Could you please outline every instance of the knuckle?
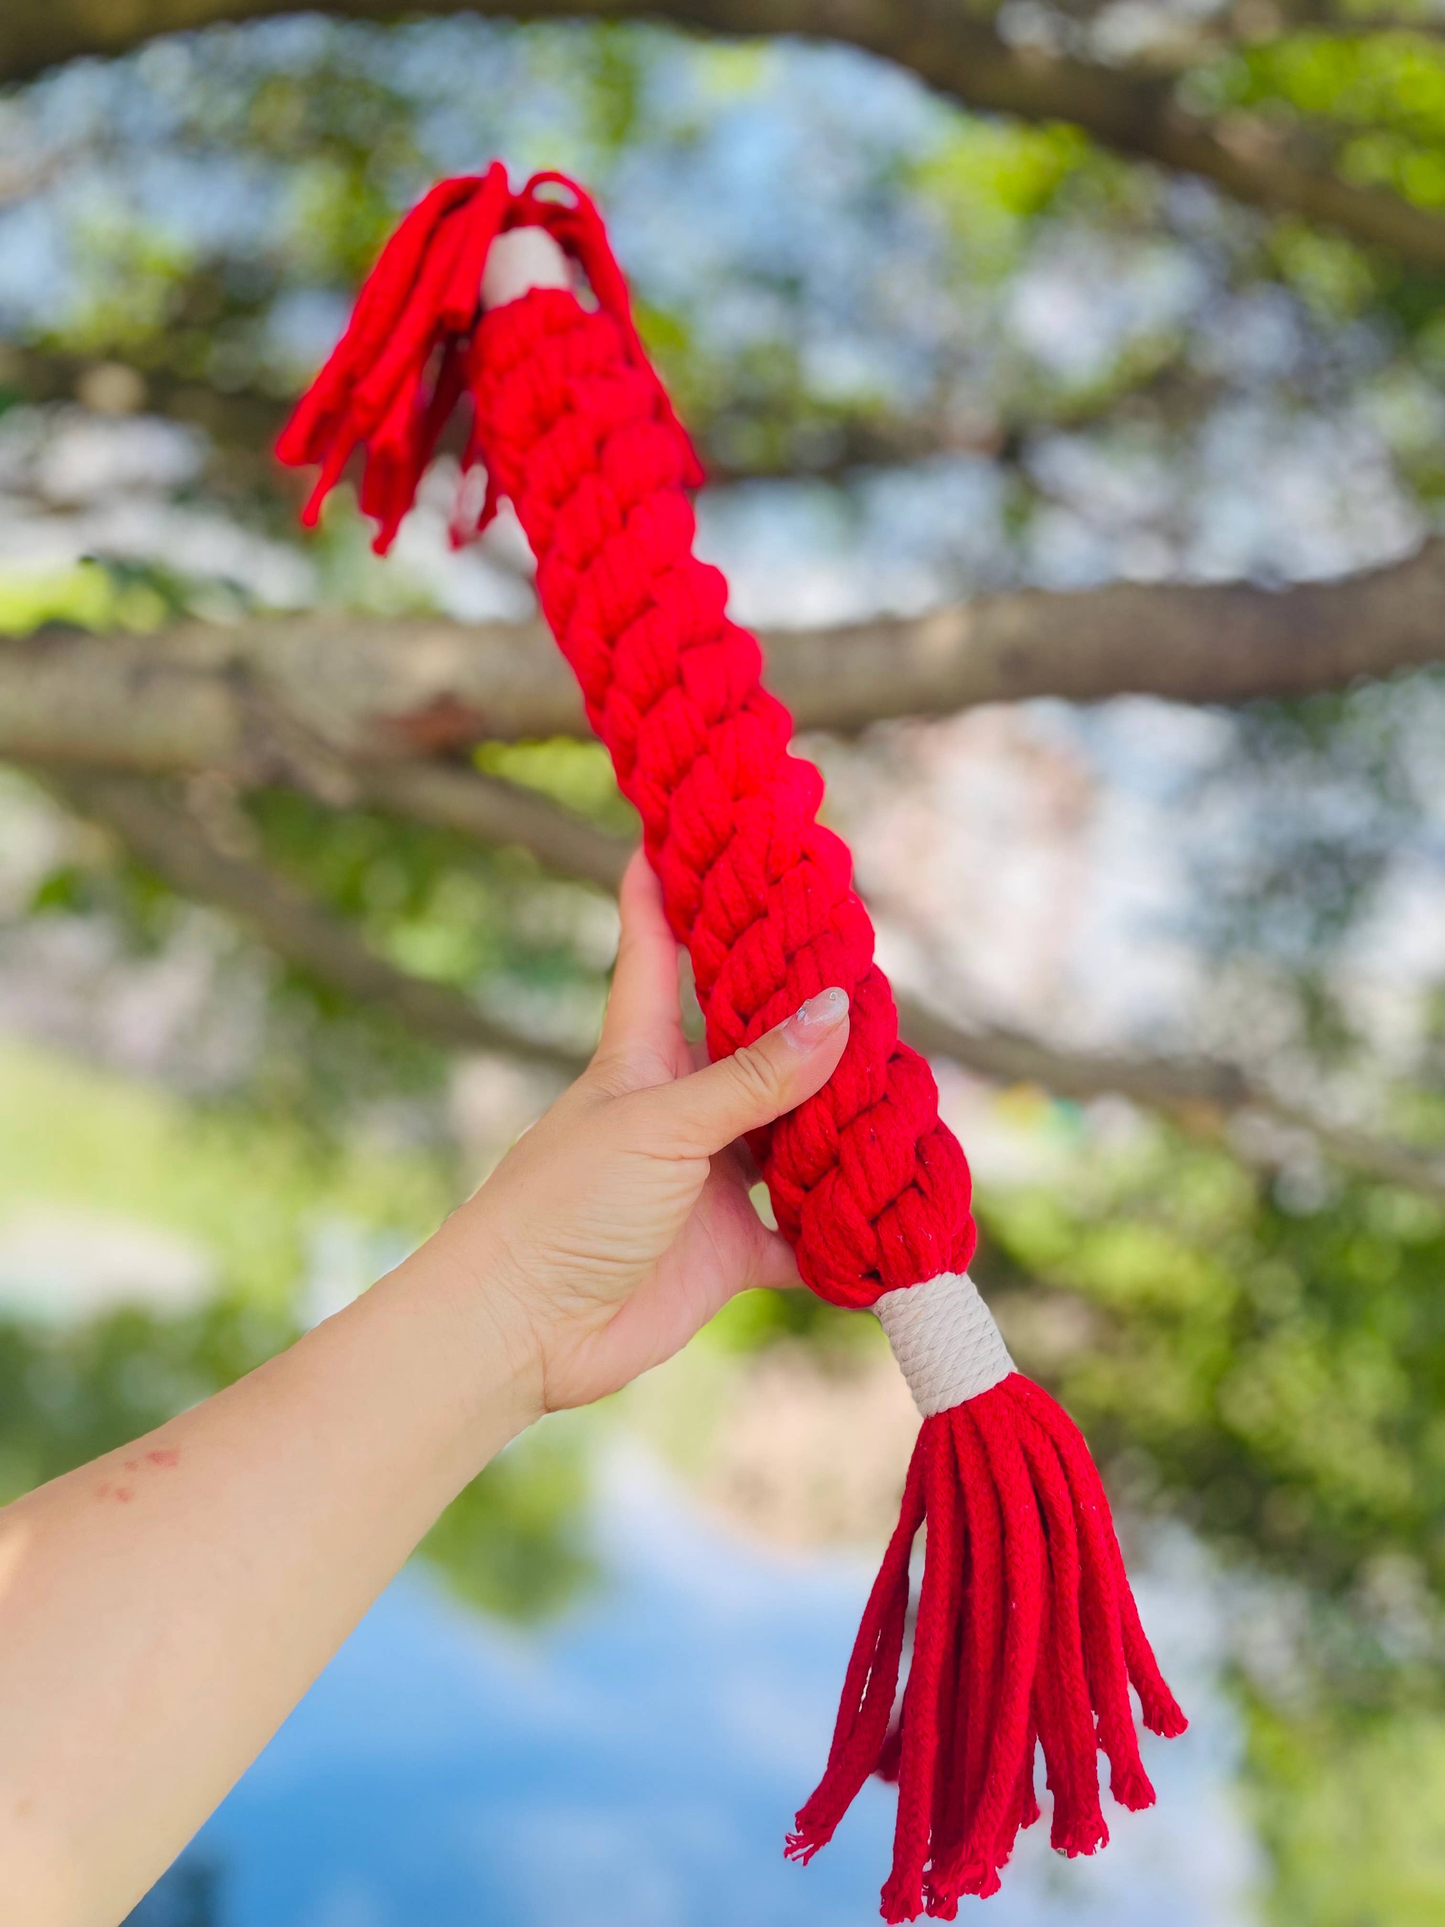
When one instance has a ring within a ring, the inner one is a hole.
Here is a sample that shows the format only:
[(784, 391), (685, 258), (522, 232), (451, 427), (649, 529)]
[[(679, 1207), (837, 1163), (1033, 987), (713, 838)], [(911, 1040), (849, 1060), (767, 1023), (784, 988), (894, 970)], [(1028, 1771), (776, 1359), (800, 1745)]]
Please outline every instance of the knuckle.
[(760, 1109), (776, 1109), (781, 1102), (783, 1081), (777, 1066), (766, 1052), (755, 1045), (740, 1049), (732, 1058), (733, 1071), (740, 1095), (746, 1102)]
[(615, 1098), (671, 1081), (673, 1073), (670, 1067), (658, 1052), (647, 1046), (625, 1045), (611, 1048), (600, 1047), (588, 1066), (585, 1076), (592, 1088), (609, 1097)]

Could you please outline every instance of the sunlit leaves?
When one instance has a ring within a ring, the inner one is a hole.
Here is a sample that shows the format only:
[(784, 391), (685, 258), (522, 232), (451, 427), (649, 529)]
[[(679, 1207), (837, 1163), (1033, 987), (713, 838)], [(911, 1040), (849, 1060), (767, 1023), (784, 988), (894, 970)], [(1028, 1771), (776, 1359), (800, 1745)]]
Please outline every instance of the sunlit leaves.
[(617, 834), (636, 834), (637, 815), (620, 795), (609, 756), (599, 741), (558, 738), (544, 741), (508, 743), (492, 742), (479, 745), (473, 758), (481, 771), (538, 791)]
[(1064, 125), (1037, 126), (981, 120), (961, 120), (914, 169), (913, 179), (921, 192), (938, 203), (959, 240), (971, 272), (998, 275), (1016, 265), (1031, 222), (1054, 206), (1063, 188), (1087, 167), (1106, 168), (1079, 131)]
[(6, 570), (0, 577), (0, 634), (26, 635), (50, 622), (97, 630), (108, 628), (147, 630), (155, 628), (171, 611), (167, 598), (146, 577), (115, 572), (93, 562), (83, 562), (69, 569), (30, 572)]
[(1445, 1799), (1445, 1721), (1425, 1704), (1387, 1718), (1341, 1716), (1319, 1707), (1293, 1717), (1256, 1695), (1248, 1702), (1249, 1806), (1273, 1862), (1265, 1917), (1279, 1927), (1365, 1927), (1434, 1927), (1445, 1911), (1445, 1838), (1438, 1821)]
[(1387, 187), (1419, 205), (1433, 209), (1445, 204), (1445, 49), (1437, 42), (1415, 35), (1385, 31), (1348, 35), (1302, 31), (1236, 55), (1213, 79), (1219, 99), (1261, 112), (1286, 129), (1293, 123), (1317, 123), (1335, 139), (1335, 164), (1342, 177), (1356, 185)]

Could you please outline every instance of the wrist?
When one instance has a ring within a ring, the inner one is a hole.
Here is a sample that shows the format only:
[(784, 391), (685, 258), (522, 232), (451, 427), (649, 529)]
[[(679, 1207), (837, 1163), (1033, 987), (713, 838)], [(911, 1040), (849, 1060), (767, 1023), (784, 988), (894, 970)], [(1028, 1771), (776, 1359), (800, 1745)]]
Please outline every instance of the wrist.
[(358, 1301), (358, 1308), (367, 1306), (387, 1327), (385, 1342), (407, 1357), (432, 1414), (460, 1456), (465, 1484), (492, 1456), (543, 1414), (541, 1349), (504, 1282), (506, 1254), (469, 1223), (464, 1239), (457, 1236), (454, 1217)]

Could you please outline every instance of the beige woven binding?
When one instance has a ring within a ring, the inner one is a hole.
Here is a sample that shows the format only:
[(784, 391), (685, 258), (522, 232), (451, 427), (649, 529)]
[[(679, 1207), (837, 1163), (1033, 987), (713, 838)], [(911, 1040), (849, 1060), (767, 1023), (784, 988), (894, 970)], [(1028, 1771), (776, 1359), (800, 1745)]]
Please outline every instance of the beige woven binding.
[(924, 1417), (947, 1410), (993, 1387), (1016, 1369), (992, 1315), (968, 1276), (946, 1273), (917, 1286), (883, 1294), (874, 1307), (919, 1410)]

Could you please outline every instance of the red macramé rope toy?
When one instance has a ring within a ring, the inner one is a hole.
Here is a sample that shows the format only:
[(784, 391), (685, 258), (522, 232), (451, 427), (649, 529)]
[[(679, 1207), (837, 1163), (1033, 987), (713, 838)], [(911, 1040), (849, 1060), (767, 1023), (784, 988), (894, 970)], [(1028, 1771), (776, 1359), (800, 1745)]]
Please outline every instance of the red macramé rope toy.
[[(959, 1896), (993, 1894), (1018, 1832), (1038, 1819), (1034, 1757), (1041, 1746), (1053, 1801), (1052, 1846), (1072, 1856), (1106, 1843), (1097, 1754), (1108, 1757), (1112, 1796), (1130, 1809), (1151, 1804), (1127, 1691), (1132, 1682), (1149, 1729), (1174, 1736), (1186, 1725), (1142, 1631), (1100, 1481), (1079, 1431), (1047, 1393), (1018, 1373), (965, 1270), (975, 1246), (967, 1162), (939, 1114), (929, 1066), (904, 1044), (844, 843), (816, 821), (824, 784), (814, 765), (790, 755), (791, 717), (762, 687), (758, 643), (726, 617), (726, 580), (694, 557), (690, 495), (703, 471), (638, 340), (623, 279), (592, 201), (564, 177), (539, 173), (516, 195), (499, 163), (484, 175), (442, 182), (405, 218), (362, 290), (350, 327), (279, 440), (282, 461), (322, 466), (304, 518), (311, 525), (354, 450), (365, 451), (359, 500), (388, 549), (448, 417), (461, 405), (473, 413), (463, 469), (484, 465), (488, 484), (480, 520), (452, 527), (454, 543), (477, 535), (507, 495), (535, 552), (541, 609), (581, 683), (588, 715), (639, 815), (673, 930), (689, 950), (713, 1058), (751, 1042), (821, 988), (841, 984), (852, 998), (849, 1046), (825, 1089), (754, 1138), (753, 1147), (804, 1280), (828, 1301), (877, 1311), (923, 1415), (898, 1523), (862, 1617), (825, 1772), (787, 1844), (802, 1861), (826, 1843), (870, 1772), (898, 1779), (898, 1821), (883, 1918), (956, 1917)], [(926, 1522), (926, 1555), (907, 1685), (895, 1723), (913, 1540)], [(592, 306), (568, 285), (584, 276)]]

